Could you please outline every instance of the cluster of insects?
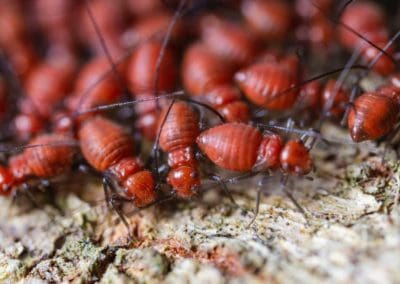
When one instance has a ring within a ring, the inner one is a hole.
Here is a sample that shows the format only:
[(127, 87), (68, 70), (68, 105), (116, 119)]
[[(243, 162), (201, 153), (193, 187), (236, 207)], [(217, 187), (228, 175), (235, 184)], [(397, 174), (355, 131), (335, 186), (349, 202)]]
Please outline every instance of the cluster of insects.
[[(241, 174), (245, 176), (259, 175), (305, 176), (313, 170), (313, 161), (310, 149), (321, 136), (318, 131), (323, 121), (328, 119), (337, 124), (344, 121), (353, 142), (389, 140), (397, 134), (400, 105), (400, 79), (395, 42), (400, 32), (393, 36), (387, 13), (378, 1), (288, 0), (197, 1), (127, 0), (110, 1), (106, 0), (67, 1), (63, 0), (0, 0), (0, 115), (1, 139), (6, 149), (0, 170), (0, 195), (13, 196), (21, 192), (30, 193), (38, 183), (48, 184), (58, 176), (73, 173), (79, 169), (102, 179), (107, 204), (127, 223), (119, 205), (127, 202), (136, 208), (144, 208), (165, 200), (193, 198), (205, 190), (204, 182), (207, 178), (228, 193), (229, 182)], [(360, 84), (361, 79), (372, 74), (383, 82), (371, 90), (364, 90)], [(154, 143), (153, 150), (145, 154), (139, 144)], [(230, 178), (217, 176), (224, 169)], [(9, 145), (25, 145), (14, 148)]]

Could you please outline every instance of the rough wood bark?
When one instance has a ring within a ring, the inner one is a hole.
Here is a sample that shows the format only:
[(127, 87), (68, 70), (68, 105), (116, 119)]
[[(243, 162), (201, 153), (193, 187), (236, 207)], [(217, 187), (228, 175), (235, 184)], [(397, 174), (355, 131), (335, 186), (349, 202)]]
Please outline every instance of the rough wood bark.
[[(100, 186), (92, 182), (85, 186), (77, 183), (66, 188), (57, 189), (55, 199), (63, 214), (50, 205), (44, 205), (41, 209), (27, 208), (27, 202), (20, 201), (18, 206), (9, 207), (10, 200), (0, 199), (0, 282), (10, 282), (20, 281), (24, 283), (58, 282), (143, 283), (231, 283), (263, 283), (267, 281), (276, 283), (400, 283), (400, 207), (393, 204), (398, 195), (400, 176), (400, 163), (388, 153), (386, 161), (381, 160), (383, 150), (368, 144), (359, 147), (351, 145), (321, 145), (313, 151), (316, 162), (314, 180), (292, 178), (287, 187), (307, 211), (307, 220), (283, 193), (278, 181), (271, 178), (265, 184), (260, 212), (254, 224), (246, 228), (253, 215), (256, 179), (235, 186), (234, 198), (240, 207), (237, 207), (215, 190), (211, 191), (200, 201), (173, 203), (145, 210), (129, 219), (135, 234), (135, 240), (129, 248), (124, 245), (127, 230), (101, 204), (91, 205), (88, 200), (103, 198)], [(328, 131), (336, 139), (341, 137), (335, 130)]]

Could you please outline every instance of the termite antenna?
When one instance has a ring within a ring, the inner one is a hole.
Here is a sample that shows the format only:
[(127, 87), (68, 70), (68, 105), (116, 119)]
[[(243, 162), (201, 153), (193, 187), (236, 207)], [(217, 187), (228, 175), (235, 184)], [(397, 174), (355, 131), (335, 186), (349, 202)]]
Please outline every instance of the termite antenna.
[(290, 132), (288, 127), (274, 124), (264, 124), (258, 123), (253, 125), (261, 129), (268, 129), (294, 133), (300, 135), (302, 135), (303, 140), (306, 136), (315, 139), (317, 139), (328, 145), (333, 144), (340, 144), (338, 145), (346, 144), (355, 145), (356, 143), (350, 141), (346, 141), (334, 139), (328, 139), (324, 137), (318, 129), (313, 129), (313, 128), (305, 130), (306, 129), (301, 129), (293, 127), (290, 128)]
[(232, 193), (231, 192), (226, 185), (225, 181), (219, 176), (214, 174), (209, 174), (208, 176), (210, 180), (212, 180), (218, 183), (219, 184), (219, 188), (222, 189), (223, 192), (236, 207), (240, 207), (239, 206), (233, 197)]
[(287, 187), (287, 183), (289, 178), (287, 175), (283, 175), (281, 181), (281, 185), (282, 189), (285, 194), (291, 201), (303, 216), (308, 224), (308, 219), (306, 210), (304, 209), (293, 195), (288, 189)]
[[(186, 4), (187, 0), (180, 0), (179, 5), (175, 12), (173, 17), (170, 22), (168, 26), (167, 31), (163, 39), (160, 51), (159, 52), (156, 64), (154, 83), (154, 96), (158, 96), (158, 84), (160, 73), (161, 64), (164, 57), (165, 52), (166, 48), (169, 43), (171, 36), (173, 30), (178, 20), (181, 16), (184, 8)], [(160, 110), (160, 106), (159, 101), (156, 101), (156, 106), (158, 111)]]
[(75, 147), (79, 147), (79, 142), (74, 140), (70, 140), (70, 141), (57, 142), (53, 143), (39, 144), (33, 144), (23, 145), (6, 148), (1, 145), (0, 146), (0, 153), (14, 153), (19, 152), (26, 149), (44, 147), (63, 147), (68, 146)]
[[(341, 68), (334, 69), (324, 73), (314, 76), (284, 90), (279, 93), (273, 97), (272, 97), (267, 101), (272, 101), (280, 98), (280, 97), (285, 95), (291, 92), (291, 91), (300, 89), (304, 86), (314, 81), (322, 79), (326, 77), (330, 76), (348, 69), (349, 67), (339, 67)], [(367, 69), (367, 66), (363, 65), (354, 65), (350, 67), (351, 70), (356, 69), (360, 69), (362, 70)], [(254, 114), (258, 114), (266, 109), (264, 107), (260, 107), (255, 110)]]
[(310, 0), (312, 5), (316, 8), (323, 14), (324, 14), (326, 18), (333, 22), (334, 24), (339, 25), (348, 31), (352, 33), (358, 37), (362, 40), (375, 48), (384, 54), (392, 61), (395, 66), (399, 66), (396, 60), (390, 55), (385, 51), (374, 43), (369, 40), (364, 36), (346, 24), (341, 21), (337, 19), (336, 19), (327, 13), (317, 4), (316, 4), (314, 0)]
[(335, 18), (338, 19), (340, 19), (341, 16), (348, 6), (349, 5), (353, 2), (355, 1), (353, 0), (349, 0), (345, 1), (343, 4), (342, 3), (338, 9), (337, 14)]
[(324, 103), (322, 111), (322, 115), (320, 119), (318, 124), (317, 129), (321, 128), (323, 123), (327, 117), (329, 112), (333, 106), (335, 99), (339, 92), (339, 91), (350, 71), (361, 54), (361, 46), (359, 45), (353, 52), (350, 58), (343, 69), (338, 79), (335, 83), (334, 88), (332, 94), (326, 102)]
[[(383, 50), (384, 51), (385, 51), (397, 40), (400, 35), (400, 30), (397, 31), (397, 32), (388, 42), (376, 56), (369, 64), (367, 67), (368, 67), (368, 70), (372, 69), (377, 62), (384, 54)], [(397, 65), (397, 61), (396, 59), (396, 63)]]
[[(81, 107), (91, 92), (95, 89), (97, 85), (106, 79), (114, 72), (112, 67), (111, 69), (106, 70), (102, 75), (85, 90), (80, 94), (78, 103), (76, 109), (80, 111)], [(161, 31), (160, 31), (153, 34), (147, 38), (140, 42), (135, 44), (129, 48), (129, 50), (118, 59), (115, 64), (118, 66), (124, 63), (132, 54), (135, 50), (135, 49), (148, 42), (158, 37)], [(125, 84), (123, 84), (125, 90)], [(117, 70), (118, 72), (118, 68), (116, 68)]]
[(101, 33), (100, 29), (91, 9), (90, 5), (89, 0), (85, 0), (85, 6), (91, 22), (104, 52), (111, 66), (112, 70), (112, 72), (114, 76), (122, 88), (125, 94), (129, 94), (129, 91), (124, 83), (124, 81), (119, 71), (118, 70), (113, 58), (112, 57), (108, 48), (105, 40)]
[(216, 110), (211, 106), (207, 104), (197, 101), (193, 100), (189, 98), (180, 98), (180, 100), (189, 102), (189, 103), (200, 106), (208, 110), (214, 114), (220, 119), (222, 123), (225, 123), (226, 121), (226, 119)]
[(101, 111), (106, 111), (116, 109), (127, 106), (131, 106), (139, 103), (151, 101), (168, 98), (174, 98), (182, 96), (186, 95), (185, 94), (183, 90), (181, 90), (174, 92), (170, 93), (166, 93), (157, 97), (148, 98), (132, 100), (133, 101), (121, 102), (112, 104), (102, 105), (87, 109), (81, 111), (77, 111), (72, 114), (72, 117), (75, 117), (86, 114)]

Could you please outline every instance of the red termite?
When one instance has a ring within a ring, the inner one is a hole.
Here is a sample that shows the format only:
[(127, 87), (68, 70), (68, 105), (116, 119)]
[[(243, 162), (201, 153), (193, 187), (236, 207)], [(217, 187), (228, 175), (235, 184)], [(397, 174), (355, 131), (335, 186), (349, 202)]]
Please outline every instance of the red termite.
[(331, 44), (335, 38), (335, 32), (333, 23), (328, 18), (328, 16), (333, 7), (333, 0), (316, 0), (312, 1), (306, 0), (297, 0), (295, 3), (295, 10), (300, 19), (300, 24), (296, 29), (295, 33), (297, 39), (306, 42), (310, 42), (312, 47), (314, 47), (313, 51), (321, 53), (331, 46)]
[(59, 106), (68, 93), (72, 76), (72, 72), (61, 67), (48, 63), (42, 63), (33, 70), (25, 81), (24, 88), (26, 96), (21, 99), (19, 105), (21, 113), (14, 118), (14, 125), (15, 131), (19, 139), (25, 140), (42, 131), (58, 104)]
[[(84, 110), (93, 107), (97, 105), (113, 103), (120, 99), (122, 92), (121, 88), (117, 79), (109, 74), (106, 73), (109, 67), (109, 61), (104, 57), (98, 57), (91, 60), (83, 66), (78, 75), (74, 87), (73, 96), (67, 98), (66, 107), (71, 111)], [(126, 65), (122, 64), (118, 66), (122, 73)]]
[(173, 91), (177, 80), (177, 63), (172, 50), (167, 47), (164, 51), (164, 54), (158, 72), (157, 69), (157, 63), (158, 57), (162, 48), (162, 43), (159, 41), (149, 41), (139, 46), (133, 53), (128, 63), (126, 75), (131, 91), (135, 94), (152, 93), (154, 92), (156, 71), (157, 71), (159, 75), (158, 79), (157, 90), (163, 92), (168, 92)]
[(250, 101), (259, 106), (271, 110), (290, 110), (295, 107), (301, 110), (308, 109), (315, 113), (321, 110), (323, 105), (330, 117), (339, 118), (345, 109), (345, 104), (349, 99), (349, 93), (341, 86), (337, 86), (336, 80), (329, 80), (323, 90), (315, 80), (344, 69), (334, 70), (301, 83), (299, 82), (302, 75), (299, 60), (295, 55), (284, 55), (274, 52), (266, 52), (256, 63), (249, 66), (243, 70), (238, 71), (234, 77), (236, 82), (243, 93)]
[(181, 198), (189, 198), (196, 194), (196, 190), (200, 184), (200, 179), (197, 167), (197, 162), (195, 158), (195, 152), (194, 147), (199, 131), (199, 117), (197, 111), (188, 104), (184, 102), (174, 102), (171, 108), (165, 107), (160, 117), (160, 125), (159, 144), (162, 150), (168, 153), (168, 163), (170, 170), (168, 174), (167, 181), (172, 187), (177, 196)]
[[(341, 26), (339, 29), (339, 38), (341, 43), (347, 48), (353, 50), (361, 47), (361, 53), (364, 60), (369, 63), (382, 51), (377, 48), (384, 48), (389, 41), (388, 30), (386, 26), (386, 17), (384, 12), (379, 5), (372, 2), (356, 2), (348, 6), (343, 13), (340, 20), (345, 27)], [(377, 61), (373, 69), (381, 74), (386, 75), (394, 71), (395, 66), (391, 58), (387, 57), (393, 53), (393, 49), (389, 48)], [(360, 34), (370, 42), (363, 41), (358, 34)]]
[(208, 51), (206, 46), (200, 43), (195, 43), (186, 50), (183, 61), (182, 72), (182, 77), (183, 83), (187, 91), (196, 98), (198, 98), (209, 104), (217, 110), (228, 121), (244, 122), (249, 120), (250, 114), (249, 108), (247, 104), (241, 100), (241, 94), (232, 83), (233, 68), (227, 62)]
[(72, 146), (76, 144), (72, 142), (68, 143), (68, 138), (64, 136), (56, 134), (42, 134), (31, 140), (22, 153), (10, 158), (8, 167), (0, 166), (0, 195), (10, 195), (16, 192), (17, 188), (25, 183), (25, 182), (36, 179), (50, 179), (68, 171), (71, 167), (75, 151)]
[[(81, 149), (83, 155), (86, 160), (92, 167), (103, 175), (103, 183), (106, 194), (111, 193), (118, 193), (120, 188), (122, 191), (122, 195), (131, 201), (136, 207), (143, 207), (150, 204), (156, 200), (155, 183), (151, 172), (143, 169), (142, 162), (135, 156), (134, 149), (134, 142), (130, 135), (119, 125), (105, 118), (99, 116), (95, 116), (84, 121), (78, 132), (78, 136)], [(114, 186), (113, 181), (117, 182), (119, 188)]]
[(281, 167), (283, 171), (291, 174), (302, 175), (309, 173), (312, 169), (312, 160), (306, 147), (300, 140), (290, 140), (284, 145), (279, 135), (275, 134), (268, 134), (264, 135), (256, 128), (247, 124), (237, 123), (225, 123), (202, 132), (197, 138), (197, 143), (201, 151), (214, 163), (218, 166), (224, 169), (243, 172), (255, 170), (260, 171), (264, 171)]
[[(120, 40), (124, 27), (126, 24), (126, 10), (122, 1), (115, 1), (111, 2), (106, 0), (99, 0), (90, 2), (91, 8), (91, 15), (87, 13), (88, 9), (88, 0), (85, 0), (81, 6), (80, 16), (81, 22), (81, 29), (79, 30), (82, 41), (90, 46), (95, 55), (104, 55), (104, 50), (102, 44), (97, 35), (97, 29), (101, 32), (102, 38), (108, 43), (108, 51), (113, 57), (118, 58), (123, 55), (123, 49)], [(96, 18), (96, 26), (94, 27), (91, 17)]]
[(221, 19), (216, 16), (211, 15), (207, 15), (200, 21), (202, 40), (206, 46), (216, 55), (222, 59), (226, 60), (229, 63), (239, 68), (244, 66), (252, 61), (258, 53), (258, 45), (254, 37), (244, 28), (241, 25)]
[(60, 62), (60, 60), (64, 60), (64, 65), (68, 66), (76, 65), (78, 61), (78, 41), (76, 32), (75, 32), (73, 23), (77, 20), (76, 9), (77, 11), (77, 2), (74, 0), (70, 1), (58, 0), (37, 0), (33, 1), (33, 16), (37, 22), (47, 42), (48, 46), (47, 56), (55, 61)]
[[(298, 77), (286, 68), (278, 64), (270, 63), (258, 63), (250, 66), (245, 69), (240, 71), (235, 74), (235, 80), (244, 94), (250, 101), (259, 106), (262, 106), (271, 110), (286, 110), (291, 108), (297, 99), (298, 93), (297, 89), (290, 89), (298, 83)], [(283, 94), (282, 91), (290, 90)]]
[(353, 141), (360, 142), (367, 140), (375, 140), (384, 136), (393, 130), (398, 120), (400, 108), (400, 90), (393, 86), (388, 85), (374, 92), (368, 92), (363, 94), (356, 99), (351, 107), (348, 118), (348, 127)]
[(269, 1), (257, 0), (247, 0), (242, 3), (241, 11), (247, 23), (250, 27), (257, 35), (259, 38), (268, 42), (285, 41), (287, 40), (290, 30), (292, 22), (292, 10), (290, 5), (286, 1), (276, 0)]
[(31, 43), (29, 36), (28, 30), (24, 16), (22, 4), (18, 1), (2, 1), (0, 4), (0, 26), (2, 27), (0, 30), (0, 45), (12, 64), (17, 74), (23, 79), (28, 75), (37, 62), (38, 56)]

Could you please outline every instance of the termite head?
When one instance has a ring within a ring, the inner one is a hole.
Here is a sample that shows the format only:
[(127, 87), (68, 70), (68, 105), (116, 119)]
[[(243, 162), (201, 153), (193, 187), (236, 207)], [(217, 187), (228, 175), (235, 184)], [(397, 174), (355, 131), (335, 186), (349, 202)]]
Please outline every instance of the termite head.
[(132, 175), (128, 176), (124, 182), (123, 187), (125, 192), (128, 197), (133, 198), (133, 202), (135, 206), (139, 207), (143, 207), (150, 204), (156, 200), (155, 182), (152, 173), (149, 171), (143, 170), (145, 171), (140, 171)]
[(0, 195), (7, 196), (11, 194), (13, 186), (15, 185), (15, 181), (14, 177), (11, 172), (7, 167), (1, 166), (0, 167)]
[(142, 163), (139, 159), (131, 158), (127, 158), (122, 160), (111, 168), (110, 170), (117, 178), (121, 185), (124, 192), (129, 199), (131, 199), (136, 207), (143, 207), (150, 204), (156, 200), (155, 182), (153, 176), (151, 172), (146, 170), (142, 170)]
[(291, 140), (286, 143), (280, 155), (280, 161), (282, 169), (286, 172), (293, 175), (303, 175), (307, 174), (311, 171), (313, 167), (313, 163), (310, 155), (308, 150), (302, 141), (298, 140)]
[(256, 170), (262, 170), (275, 169), (279, 167), (280, 163), (280, 154), (282, 150), (283, 146), (282, 140), (280, 136), (276, 134), (269, 135), (265, 135), (258, 149), (258, 154), (256, 163), (253, 169)]
[(167, 178), (167, 182), (171, 185), (173, 189), (180, 198), (189, 198), (196, 194), (197, 190), (200, 185), (200, 178), (198, 173), (195, 167), (185, 165), (170, 170)]

